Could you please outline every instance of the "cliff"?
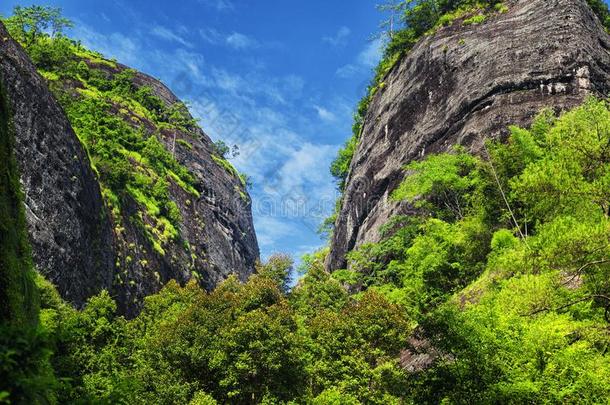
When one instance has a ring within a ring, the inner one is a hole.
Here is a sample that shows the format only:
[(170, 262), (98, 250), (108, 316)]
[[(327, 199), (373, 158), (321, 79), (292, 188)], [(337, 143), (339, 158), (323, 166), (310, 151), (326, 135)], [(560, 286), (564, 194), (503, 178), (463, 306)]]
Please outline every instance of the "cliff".
[(507, 135), (508, 125), (527, 126), (538, 111), (547, 106), (559, 111), (579, 105), (588, 95), (607, 96), (610, 89), (610, 39), (585, 0), (518, 0), (505, 2), (509, 9), (504, 13), (496, 13), (481, 24), (467, 25), (458, 21), (423, 39), (390, 70), (369, 106), (358, 147), (352, 160), (340, 211), (335, 226), (327, 267), (332, 270), (344, 268), (346, 254), (363, 243), (380, 241), (380, 227), (392, 216), (411, 212), (409, 205), (391, 202), (388, 198), (404, 178), (403, 165), (432, 153), (447, 151), (454, 145), (460, 144), (475, 152), (480, 151), (484, 138), (501, 139)]
[[(197, 124), (186, 129), (182, 128), (160, 129), (153, 124), (144, 120), (150, 134), (157, 132), (166, 149), (174, 154), (177, 162), (188, 170), (194, 177), (194, 187), (199, 194), (193, 198), (178, 187), (170, 187), (170, 197), (178, 205), (183, 219), (180, 229), (182, 242), (188, 242), (190, 249), (185, 251), (180, 242), (169, 247), (170, 255), (175, 261), (169, 264), (170, 273), (163, 279), (189, 280), (195, 270), (198, 274), (200, 284), (209, 291), (231, 274), (235, 274), (244, 282), (254, 271), (254, 267), (259, 258), (259, 249), (252, 218), (251, 203), (246, 184), (239, 174), (219, 153), (208, 135)], [(137, 88), (151, 88), (154, 96), (162, 100), (167, 109), (182, 103), (163, 83), (141, 72), (136, 72), (133, 81)], [(119, 65), (119, 71), (128, 68)], [(164, 261), (159, 256), (154, 261)], [(193, 119), (187, 111), (187, 119)]]
[(111, 287), (114, 274), (114, 253), (112, 247), (112, 229), (105, 211), (101, 193), (87, 156), (61, 108), (48, 89), (45, 82), (21, 47), (11, 39), (4, 26), (0, 22), (0, 78), (6, 91), (15, 140), (14, 153), (19, 166), (29, 234), (34, 262), (38, 270), (54, 283), (68, 301), (80, 305), (90, 296)]
[(31, 252), (27, 237), (27, 227), (23, 205), (23, 197), (19, 182), (19, 173), (14, 154), (14, 137), (13, 124), (4, 87), (0, 81), (0, 160), (2, 164), (0, 168), (0, 316), (0, 323), (8, 325), (27, 325), (36, 323), (37, 315), (37, 299), (33, 279)]
[(210, 139), (199, 127), (186, 108), (166, 86), (149, 76), (108, 60), (64, 38), (49, 40), (46, 46), (53, 51), (32, 61), (0, 23), (0, 74), (7, 93), (15, 129), (15, 154), (20, 167), (30, 239), (36, 268), (56, 285), (64, 299), (81, 307), (87, 298), (106, 288), (116, 300), (122, 313), (132, 316), (137, 313), (144, 297), (156, 292), (171, 279), (183, 283), (193, 278), (210, 290), (232, 273), (244, 280), (252, 273), (259, 254), (245, 182), (234, 168), (222, 157)]

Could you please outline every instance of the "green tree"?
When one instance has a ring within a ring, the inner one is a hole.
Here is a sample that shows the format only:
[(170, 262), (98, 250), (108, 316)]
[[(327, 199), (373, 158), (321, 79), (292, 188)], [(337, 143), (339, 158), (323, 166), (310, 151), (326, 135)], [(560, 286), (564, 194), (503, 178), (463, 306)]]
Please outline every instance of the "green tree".
[(27, 7), (16, 6), (13, 11), (13, 15), (4, 21), (10, 34), (27, 49), (36, 43), (39, 39), (49, 35), (53, 38), (63, 35), (64, 29), (73, 27), (73, 22), (62, 16), (62, 9), (46, 6), (42, 6), (35, 5)]
[(260, 276), (268, 278), (274, 281), (282, 292), (288, 293), (291, 285), (294, 261), (288, 255), (276, 254), (270, 257), (266, 263), (260, 264), (257, 268), (257, 272)]

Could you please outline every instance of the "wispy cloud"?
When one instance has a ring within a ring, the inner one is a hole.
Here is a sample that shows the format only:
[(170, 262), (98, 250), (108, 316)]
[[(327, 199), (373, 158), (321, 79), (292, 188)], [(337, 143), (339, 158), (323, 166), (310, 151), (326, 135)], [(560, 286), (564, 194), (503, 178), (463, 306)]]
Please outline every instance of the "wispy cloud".
[(157, 37), (165, 40), (170, 42), (174, 42), (182, 45), (188, 48), (192, 48), (193, 44), (182, 37), (175, 32), (163, 26), (157, 25), (151, 30), (151, 34)]
[(260, 245), (264, 247), (269, 247), (272, 251), (277, 241), (298, 231), (286, 221), (276, 217), (268, 216), (261, 216), (256, 218), (255, 223), (255, 227), (257, 231), (257, 237)]
[(252, 96), (263, 97), (267, 100), (275, 104), (285, 104), (290, 100), (299, 97), (304, 87), (304, 81), (301, 77), (294, 75), (290, 75), (278, 77), (266, 77), (254, 72), (246, 75), (242, 75), (230, 72), (222, 68), (212, 68), (210, 74), (213, 80), (213, 86), (220, 90), (228, 93), (237, 98), (243, 98), (243, 96)]
[(367, 44), (363, 49), (362, 49), (353, 62), (340, 67), (336, 71), (336, 75), (341, 78), (351, 78), (358, 73), (364, 72), (377, 65), (377, 64), (381, 58), (383, 49), (383, 39), (377, 39)]
[(262, 48), (267, 49), (273, 49), (282, 48), (282, 43), (275, 41), (264, 42), (243, 33), (237, 32), (224, 33), (214, 28), (207, 28), (199, 30), (199, 34), (202, 40), (210, 45), (221, 46), (225, 46), (231, 49), (238, 51), (254, 50)]
[(259, 42), (252, 38), (246, 35), (235, 32), (226, 37), (226, 43), (231, 47), (237, 50), (258, 48), (260, 46)]
[[(173, 69), (174, 74), (181, 71), (182, 69), (186, 68), (193, 77), (199, 81), (206, 81), (202, 71), (203, 66), (205, 61), (203, 55), (196, 52), (192, 52), (181, 49), (179, 49), (174, 52), (172, 61), (167, 63), (169, 68)], [(162, 59), (164, 55), (159, 55), (158, 59)]]
[[(281, 179), (281, 187), (282, 191), (288, 191), (298, 189), (304, 189), (306, 186), (316, 184), (326, 176), (326, 171), (335, 155), (336, 151), (336, 147), (329, 145), (322, 145), (305, 142), (295, 147), (290, 153), (279, 172)], [(329, 163), (323, 166), (324, 172), (319, 171), (321, 163)], [(320, 190), (321, 192), (323, 195), (325, 190)]]
[(326, 36), (321, 39), (325, 42), (335, 47), (345, 46), (352, 31), (346, 26), (342, 26), (335, 35), (331, 36)]
[(207, 6), (215, 9), (219, 11), (232, 11), (236, 8), (235, 7), (232, 1), (228, 0), (199, 0), (199, 2)]
[(95, 50), (110, 58), (115, 58), (123, 63), (128, 64), (135, 65), (138, 60), (137, 55), (141, 49), (138, 40), (130, 36), (129, 37), (120, 33), (116, 33), (105, 34), (98, 32), (85, 24), (77, 21), (75, 27), (72, 31), (75, 37), (82, 41), (83, 44), (90, 49)]
[(213, 28), (204, 28), (206, 29), (201, 29), (200, 28), (199, 33), (201, 37), (205, 42), (213, 45), (217, 45), (223, 43), (225, 38), (220, 32)]
[(323, 107), (316, 105), (312, 106), (317, 112), (320, 119), (327, 122), (332, 122), (336, 120), (336, 117), (334, 113)]
[(381, 58), (383, 46), (383, 39), (376, 39), (368, 44), (360, 53), (358, 56), (358, 62), (362, 65), (366, 67), (375, 67)]
[[(166, 51), (154, 46), (151, 42), (151, 36), (146, 33), (154, 32), (157, 26), (148, 27), (144, 26), (136, 28), (133, 34), (127, 36), (117, 32), (102, 33), (79, 21), (73, 31), (74, 36), (80, 40), (87, 48), (98, 51), (108, 58), (113, 58), (124, 64), (148, 73), (153, 73), (157, 76), (173, 78), (176, 83), (168, 82), (168, 85), (182, 86), (180, 74), (185, 74), (189, 76), (189, 82), (195, 80), (203, 84), (211, 80), (203, 74), (203, 67), (205, 63), (204, 56), (190, 48), (179, 47)], [(155, 32), (165, 34), (161, 29)]]
[(348, 64), (338, 68), (335, 73), (338, 77), (346, 79), (352, 77), (361, 70), (360, 67), (354, 64)]

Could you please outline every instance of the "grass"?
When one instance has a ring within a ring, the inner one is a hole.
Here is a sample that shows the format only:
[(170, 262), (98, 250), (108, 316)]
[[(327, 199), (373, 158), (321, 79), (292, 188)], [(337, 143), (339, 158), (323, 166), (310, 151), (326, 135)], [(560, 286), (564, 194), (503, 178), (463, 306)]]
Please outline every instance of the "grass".
[(226, 170), (230, 175), (235, 177), (239, 177), (239, 174), (232, 164), (227, 160), (218, 156), (214, 155), (212, 155), (213, 160), (220, 166)]
[(39, 71), (39, 72), (41, 76), (42, 76), (48, 81), (56, 81), (60, 79), (60, 75), (55, 72), (49, 72), (42, 70)]
[(75, 55), (81, 59), (85, 59), (94, 64), (100, 65), (104, 65), (110, 67), (114, 69), (118, 68), (116, 61), (111, 61), (104, 58), (102, 54), (92, 51), (88, 50), (81, 46), (76, 46), (76, 45), (72, 47), (72, 51)]
[(478, 14), (476, 15), (471, 17), (463, 21), (463, 25), (477, 25), (482, 23), (486, 21), (487, 17), (486, 15), (482, 14)]
[(189, 150), (191, 150), (193, 149), (193, 145), (187, 141), (183, 139), (177, 139), (176, 142), (180, 145), (184, 147)]

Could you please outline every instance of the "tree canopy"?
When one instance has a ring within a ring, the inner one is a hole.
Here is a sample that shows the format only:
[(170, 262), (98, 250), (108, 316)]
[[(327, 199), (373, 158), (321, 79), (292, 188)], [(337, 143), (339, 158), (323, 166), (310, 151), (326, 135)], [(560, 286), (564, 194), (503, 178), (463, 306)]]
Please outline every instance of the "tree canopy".
[(28, 7), (17, 6), (14, 8), (12, 16), (4, 20), (5, 25), (13, 37), (27, 48), (31, 47), (40, 38), (45, 35), (49, 35), (55, 37), (63, 35), (65, 29), (73, 27), (73, 22), (62, 15), (61, 9), (48, 6), (43, 6), (33, 5)]

